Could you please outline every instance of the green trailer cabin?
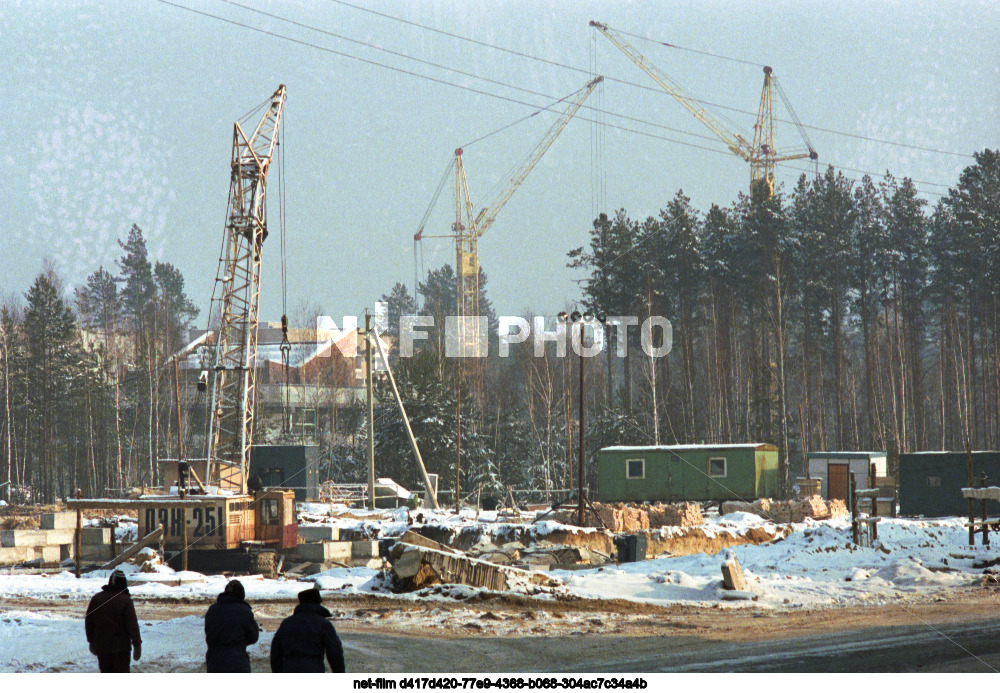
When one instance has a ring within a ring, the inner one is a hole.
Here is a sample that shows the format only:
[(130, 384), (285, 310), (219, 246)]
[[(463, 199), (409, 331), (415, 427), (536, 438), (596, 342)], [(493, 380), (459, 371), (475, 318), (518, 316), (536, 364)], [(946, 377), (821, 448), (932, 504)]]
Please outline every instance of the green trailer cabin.
[[(901, 515), (912, 516), (916, 515), (928, 517), (968, 516), (968, 501), (962, 498), (961, 489), (968, 487), (968, 464), (970, 456), (966, 451), (929, 451), (899, 454), (899, 511)], [(971, 456), (974, 487), (979, 485), (981, 473), (987, 474), (987, 486), (1000, 486), (1000, 451), (972, 451)], [(988, 517), (996, 517), (1000, 512), (1000, 505), (995, 501), (986, 501)], [(978, 517), (981, 512), (980, 501), (975, 503), (975, 511)]]
[(760, 443), (738, 444), (650, 446), (615, 446), (603, 448), (598, 454), (598, 497), (603, 502), (657, 502), (746, 500), (776, 496), (779, 492), (778, 449), (773, 445)]

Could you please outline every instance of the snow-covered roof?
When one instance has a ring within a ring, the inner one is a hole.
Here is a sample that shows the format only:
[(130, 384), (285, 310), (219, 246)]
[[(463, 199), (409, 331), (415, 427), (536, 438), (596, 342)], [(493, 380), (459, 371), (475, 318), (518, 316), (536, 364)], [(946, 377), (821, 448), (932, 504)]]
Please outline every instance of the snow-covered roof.
[[(958, 451), (921, 451), (900, 453), (900, 456), (935, 455), (964, 455), (968, 453), (962, 449)], [(1000, 451), (994, 450), (972, 450), (971, 454), (977, 455), (984, 454), (1000, 455)]]
[(674, 452), (727, 449), (766, 449), (774, 447), (769, 444), (763, 443), (727, 443), (725, 444), (690, 444), (676, 445), (644, 446), (609, 446), (604, 448), (600, 451), (622, 451), (626, 452), (639, 451), (667, 451)]
[(886, 452), (856, 451), (819, 451), (807, 453), (809, 458), (857, 458), (861, 457), (872, 458), (886, 457)]

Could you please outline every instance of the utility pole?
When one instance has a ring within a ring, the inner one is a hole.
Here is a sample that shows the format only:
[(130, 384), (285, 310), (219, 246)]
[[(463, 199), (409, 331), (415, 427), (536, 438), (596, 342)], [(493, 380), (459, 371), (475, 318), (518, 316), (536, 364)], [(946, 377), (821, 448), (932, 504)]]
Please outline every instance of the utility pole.
[(366, 351), (365, 355), (366, 371), (367, 423), (368, 492), (370, 509), (375, 509), (375, 478), (374, 455), (373, 377), (372, 368), (371, 335), (371, 317), (370, 312), (366, 310), (365, 323), (365, 335)]
[(459, 365), (457, 384), (457, 428), (456, 457), (456, 482), (454, 495), (456, 510), (456, 514), (459, 514), (461, 509), (460, 491), (461, 465), (461, 396), (462, 398), (461, 386), (463, 371), (462, 365)]
[(584, 415), (585, 395), (585, 361), (583, 352), (584, 326), (582, 322), (577, 321), (580, 332), (580, 377), (579, 428), (578, 497), (578, 526), (584, 526), (585, 501), (584, 496), (584, 466), (585, 444), (585, 419)]

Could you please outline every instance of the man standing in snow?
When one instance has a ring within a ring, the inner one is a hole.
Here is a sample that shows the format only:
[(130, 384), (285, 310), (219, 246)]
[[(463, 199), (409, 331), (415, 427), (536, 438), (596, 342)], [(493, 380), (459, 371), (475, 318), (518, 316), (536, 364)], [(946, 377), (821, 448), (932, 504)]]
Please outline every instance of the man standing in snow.
[(207, 671), (211, 673), (251, 673), (249, 656), (246, 651), (247, 646), (256, 643), (259, 638), (259, 629), (250, 606), (245, 600), (245, 589), (238, 580), (231, 580), (227, 584), (215, 603), (210, 606), (205, 617), (205, 631), (208, 648), (206, 657)]
[(333, 615), (321, 605), (321, 596), (318, 589), (314, 588), (298, 593), (299, 603), (294, 610), (293, 615), (283, 620), (272, 640), (270, 658), (272, 673), (321, 673), (325, 671), (323, 659), (325, 655), (333, 673), (345, 673), (345, 664), (342, 645), (333, 625), (328, 619)]
[(85, 618), (85, 629), (91, 652), (97, 656), (101, 673), (128, 673), (130, 669), (130, 652), (137, 662), (141, 656), (141, 641), (138, 623), (133, 603), (127, 587), (127, 579), (122, 571), (116, 569), (112, 573), (106, 586), (92, 598), (88, 606)]

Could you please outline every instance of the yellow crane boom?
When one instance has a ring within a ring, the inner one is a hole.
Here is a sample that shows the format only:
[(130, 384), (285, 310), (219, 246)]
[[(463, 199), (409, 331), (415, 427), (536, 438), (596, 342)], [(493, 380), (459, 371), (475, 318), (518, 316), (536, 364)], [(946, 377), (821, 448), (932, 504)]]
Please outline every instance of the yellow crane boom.
[[(459, 316), (479, 316), (479, 273), (478, 240), (492, 226), (500, 212), (597, 86), (604, 80), (598, 75), (578, 91), (564, 99), (568, 105), (534, 148), (512, 174), (506, 185), (491, 202), (476, 214), (469, 191), (463, 161), (463, 149), (455, 149), (455, 222), (453, 228), (456, 246), (457, 307)], [(459, 320), (459, 341), (463, 348), (478, 344), (478, 329)]]
[(775, 150), (773, 142), (773, 116), (771, 94), (771, 82), (772, 68), (764, 66), (764, 81), (755, 129), (753, 142), (723, 126), (712, 114), (698, 104), (681, 86), (655, 66), (621, 35), (606, 24), (592, 20), (589, 25), (600, 32), (662, 88), (720, 139), (731, 152), (749, 163), (751, 167), (751, 189), (757, 180), (763, 180), (767, 186), (769, 196), (774, 194), (774, 166), (776, 162), (808, 158), (815, 160), (817, 156), (810, 146), (807, 152), (798, 152), (781, 155)]

